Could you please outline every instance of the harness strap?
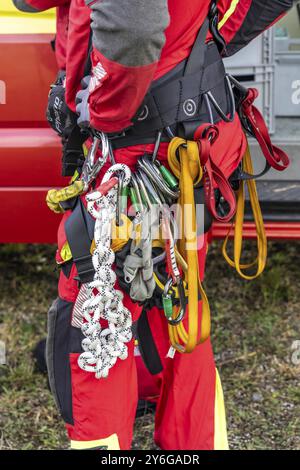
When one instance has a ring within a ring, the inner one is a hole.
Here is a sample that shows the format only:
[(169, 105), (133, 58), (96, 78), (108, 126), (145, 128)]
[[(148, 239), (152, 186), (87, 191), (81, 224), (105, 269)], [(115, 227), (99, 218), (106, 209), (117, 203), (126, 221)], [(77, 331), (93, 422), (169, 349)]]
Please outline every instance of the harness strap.
[[(169, 324), (169, 334), (171, 343), (174, 348), (180, 352), (192, 352), (198, 344), (203, 343), (209, 337), (210, 331), (210, 310), (208, 300), (200, 279), (199, 271), (197, 247), (197, 230), (196, 211), (194, 195), (194, 187), (200, 183), (203, 175), (197, 143), (179, 138), (174, 138), (169, 145), (168, 154), (168, 161), (171, 169), (175, 175), (179, 179), (180, 191), (180, 204), (182, 212), (182, 236), (179, 242), (179, 251), (187, 263), (188, 267), (186, 275), (186, 279), (188, 287), (188, 330), (184, 325), (182, 320), (178, 325), (174, 326)], [(201, 332), (199, 336), (198, 294), (202, 302)], [(173, 317), (176, 318), (178, 312), (174, 312)]]
[(163, 366), (155, 343), (149, 323), (147, 312), (144, 308), (137, 322), (136, 336), (138, 340), (139, 345), (139, 349), (143, 360), (147, 368), (152, 375), (155, 375), (163, 371)]
[[(256, 228), (258, 253), (256, 260), (248, 264), (241, 264), (241, 258), (243, 239), (244, 210), (245, 206), (245, 181), (241, 181), (240, 190), (239, 188), (238, 195), (237, 210), (234, 229), (234, 256), (231, 260), (227, 250), (231, 231), (231, 227), (224, 242), (222, 251), (225, 259), (231, 267), (235, 268), (239, 275), (246, 280), (254, 280), (262, 274), (265, 268), (267, 259), (267, 239), (262, 215), (257, 193), (256, 182), (253, 180), (247, 180), (247, 184), (249, 193), (251, 206), (253, 213)], [(250, 174), (253, 174), (253, 167), (251, 159), (249, 145), (243, 160), (243, 167), (244, 171)], [(257, 266), (257, 272), (253, 275), (248, 275), (245, 271)]]
[(206, 18), (200, 29), (193, 47), (188, 59), (184, 75), (188, 75), (197, 72), (204, 67), (205, 61), (206, 39), (209, 29), (209, 22), (208, 18)]
[(273, 168), (279, 171), (284, 171), (289, 166), (290, 162), (288, 155), (283, 150), (272, 144), (271, 140), (264, 118), (260, 112), (253, 104), (259, 93), (255, 88), (250, 88), (246, 96), (242, 102), (242, 111), (248, 122), (251, 126), (251, 130), (256, 138), (269, 165)]

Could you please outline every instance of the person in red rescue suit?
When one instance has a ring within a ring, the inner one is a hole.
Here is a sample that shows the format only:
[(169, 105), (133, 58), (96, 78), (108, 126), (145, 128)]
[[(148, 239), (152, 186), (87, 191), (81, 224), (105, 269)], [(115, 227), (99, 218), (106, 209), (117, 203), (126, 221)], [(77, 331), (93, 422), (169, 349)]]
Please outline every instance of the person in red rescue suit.
[[(121, 135), (136, 126), (135, 118), (150, 87), (189, 57), (201, 27), (206, 22), (212, 2), (208, 0), (118, 0), (72, 0), (70, 8), (66, 72), (66, 100), (70, 109), (79, 114), (78, 123), (110, 135)], [(95, 375), (80, 368), (78, 360), (82, 352), (82, 335), (75, 322), (73, 308), (79, 294), (76, 267), (73, 262), (66, 270), (64, 252), (67, 240), (65, 226), (72, 213), (69, 209), (64, 215), (59, 229), (57, 261), (62, 267), (59, 283), (59, 296), (49, 311), (48, 354), (49, 380), (58, 406), (65, 421), (72, 449), (130, 449), (138, 394), (133, 339), (128, 345), (128, 357), (124, 360), (118, 360), (106, 378), (97, 379)], [(155, 378), (159, 395), (155, 419), (155, 442), (162, 450), (219, 450), (228, 448), (225, 413), (221, 383), (215, 365), (210, 338), (201, 344), (190, 354), (171, 353), (167, 322), (163, 313), (156, 306), (141, 316), (142, 309), (124, 292), (124, 304), (130, 311), (134, 322), (143, 321), (150, 329), (161, 367)], [(218, 30), (232, 54), (280, 18), (292, 5), (293, 1), (221, 0), (217, 2), (219, 17)], [(240, 120), (237, 114), (228, 122), (221, 120), (216, 124), (219, 136), (211, 148), (211, 160), (227, 179), (238, 167), (245, 153), (247, 144)], [(124, 163), (134, 170), (138, 157), (154, 151), (154, 142), (115, 148), (114, 155), (116, 163)], [(203, 280), (209, 235), (207, 231), (201, 234), (198, 253), (200, 275)], [(87, 55), (89, 49), (92, 30), (91, 75), (88, 89), (82, 91), (81, 81), (85, 74)], [(158, 148), (158, 160), (167, 163), (168, 143), (163, 141)], [(215, 42), (215, 37), (208, 31), (205, 43)], [(98, 176), (99, 182), (109, 166), (107, 162)], [(200, 323), (202, 302), (198, 301)]]

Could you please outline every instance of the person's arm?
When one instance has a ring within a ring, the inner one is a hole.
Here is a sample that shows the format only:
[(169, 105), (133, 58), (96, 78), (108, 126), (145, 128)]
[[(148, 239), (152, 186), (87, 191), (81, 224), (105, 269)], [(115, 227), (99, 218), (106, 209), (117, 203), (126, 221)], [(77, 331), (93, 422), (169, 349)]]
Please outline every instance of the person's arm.
[(71, 1), (69, 0), (12, 0), (16, 8), (21, 11), (31, 13), (37, 13), (43, 11), (66, 4), (67, 4)]
[(110, 133), (121, 131), (131, 126), (131, 121), (141, 104), (154, 76), (165, 40), (165, 30), (169, 23), (168, 0), (84, 0), (91, 9), (91, 24), (93, 41), (92, 62), (92, 77), (90, 87), (89, 105), (91, 126), (99, 130)]
[(219, 4), (220, 18), (219, 29), (227, 44), (227, 54), (232, 55), (236, 53), (259, 35), (280, 20), (299, 0), (253, 0), (250, 2), (245, 0), (237, 3), (233, 9), (229, 0), (221, 0)]

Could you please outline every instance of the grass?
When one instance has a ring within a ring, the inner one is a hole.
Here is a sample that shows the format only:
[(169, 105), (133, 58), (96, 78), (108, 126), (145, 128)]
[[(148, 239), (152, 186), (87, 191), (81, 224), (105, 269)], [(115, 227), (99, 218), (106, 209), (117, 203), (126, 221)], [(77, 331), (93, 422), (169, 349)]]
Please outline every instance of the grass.
[[(270, 243), (269, 264), (266, 273), (257, 281), (249, 283), (240, 280), (221, 258), (219, 243), (214, 243), (208, 258), (206, 283), (213, 314), (213, 343), (217, 362), (222, 378), (227, 408), (230, 447), (234, 449), (300, 449), (300, 367), (292, 361), (293, 343), (300, 339), (300, 321), (299, 317), (300, 301), (299, 283), (300, 273), (300, 243)], [(0, 247), (0, 340), (5, 341), (7, 350), (7, 365), (0, 367), (0, 449), (59, 449), (68, 447), (63, 424), (57, 413), (47, 386), (47, 379), (36, 371), (31, 352), (37, 341), (45, 335), (47, 309), (55, 296), (57, 275), (54, 263), (54, 248), (49, 246), (12, 245)], [(137, 419), (133, 449), (152, 449), (153, 415)], [(253, 245), (248, 242), (246, 251), (250, 254)], [(299, 353), (293, 356), (299, 359)]]

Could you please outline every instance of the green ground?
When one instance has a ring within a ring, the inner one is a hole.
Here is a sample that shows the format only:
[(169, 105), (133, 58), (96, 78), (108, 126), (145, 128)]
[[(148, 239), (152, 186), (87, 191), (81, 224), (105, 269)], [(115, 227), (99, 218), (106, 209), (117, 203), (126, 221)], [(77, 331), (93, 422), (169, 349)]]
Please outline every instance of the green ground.
[[(292, 343), (300, 338), (300, 321), (299, 317), (300, 301), (299, 283), (300, 273), (300, 243), (270, 243), (270, 254), (268, 270), (262, 278), (250, 284), (241, 281), (221, 260), (218, 244), (214, 245), (209, 256), (206, 282), (213, 313), (213, 342), (218, 364), (222, 377), (227, 408), (230, 445), (232, 449), (300, 449), (300, 367), (292, 362)], [(45, 335), (46, 313), (49, 304), (56, 294), (56, 278), (55, 267), (52, 262), (54, 251), (52, 247), (21, 246), (2, 246), (0, 250), (0, 339), (7, 344), (7, 365), (0, 368), (0, 449), (54, 449), (67, 447), (63, 425), (56, 412), (44, 377), (35, 371), (31, 351), (38, 339)], [(146, 416), (137, 420), (134, 448), (148, 449), (152, 447), (153, 416)]]

